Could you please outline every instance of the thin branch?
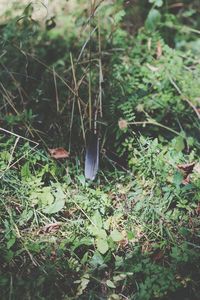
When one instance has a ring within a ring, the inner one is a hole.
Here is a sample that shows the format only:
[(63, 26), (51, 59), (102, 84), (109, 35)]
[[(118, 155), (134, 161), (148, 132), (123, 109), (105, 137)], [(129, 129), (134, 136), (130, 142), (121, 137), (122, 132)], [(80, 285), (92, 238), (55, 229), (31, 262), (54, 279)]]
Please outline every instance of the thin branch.
[(200, 114), (198, 110), (195, 106), (190, 100), (185, 97), (184, 96), (181, 91), (179, 87), (177, 85), (175, 81), (169, 76), (169, 79), (172, 84), (176, 90), (179, 94), (180, 95), (182, 96), (183, 100), (185, 100), (190, 106), (194, 111), (196, 114), (199, 120), (200, 120)]
[(147, 124), (151, 125), (155, 125), (165, 129), (179, 136), (182, 136), (182, 134), (178, 132), (173, 129), (171, 129), (171, 128), (157, 122), (153, 120), (154, 121), (143, 121), (129, 122), (128, 125), (147, 125)]

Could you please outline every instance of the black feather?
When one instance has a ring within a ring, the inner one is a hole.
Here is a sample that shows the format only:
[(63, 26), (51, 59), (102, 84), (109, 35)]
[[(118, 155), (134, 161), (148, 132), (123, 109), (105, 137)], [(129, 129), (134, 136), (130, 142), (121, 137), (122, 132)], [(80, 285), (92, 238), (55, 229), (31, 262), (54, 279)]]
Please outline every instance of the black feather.
[(89, 132), (86, 142), (86, 148), (85, 167), (85, 178), (90, 180), (94, 180), (96, 176), (99, 166), (99, 139), (97, 135), (91, 132)]

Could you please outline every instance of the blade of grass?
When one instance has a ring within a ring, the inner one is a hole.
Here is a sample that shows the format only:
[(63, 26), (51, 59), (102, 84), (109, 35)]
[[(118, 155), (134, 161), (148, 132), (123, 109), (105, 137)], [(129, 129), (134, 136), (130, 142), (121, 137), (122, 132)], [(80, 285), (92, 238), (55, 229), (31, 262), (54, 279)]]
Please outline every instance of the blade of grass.
[(54, 65), (53, 67), (53, 76), (55, 89), (56, 103), (57, 114), (58, 112), (59, 114), (60, 109), (59, 108), (59, 100), (58, 93), (57, 84), (55, 70)]
[[(81, 128), (84, 142), (86, 142), (85, 135), (85, 130), (84, 125), (82, 112), (79, 98), (78, 93), (78, 88), (76, 76), (75, 69), (73, 61), (72, 55), (70, 52), (70, 57), (72, 69), (72, 73), (74, 82), (75, 90), (75, 96), (77, 99), (78, 106), (79, 112), (81, 123)], [(73, 115), (72, 113), (71, 122), (73, 122)]]

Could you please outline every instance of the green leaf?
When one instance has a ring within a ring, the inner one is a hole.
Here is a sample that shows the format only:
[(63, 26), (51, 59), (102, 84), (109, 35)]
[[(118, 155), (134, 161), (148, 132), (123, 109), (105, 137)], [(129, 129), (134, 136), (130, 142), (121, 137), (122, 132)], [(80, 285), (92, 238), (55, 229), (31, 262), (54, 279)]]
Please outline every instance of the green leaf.
[(102, 219), (101, 215), (98, 210), (97, 210), (92, 218), (93, 223), (99, 228), (102, 228)]
[(16, 240), (17, 239), (13, 236), (8, 240), (7, 245), (7, 249), (9, 249), (15, 244)]
[(55, 200), (54, 203), (50, 205), (43, 209), (43, 212), (49, 214), (57, 213), (58, 212), (63, 209), (63, 208), (65, 204), (65, 195), (62, 190), (60, 186), (57, 186), (56, 191), (54, 193)]
[(81, 279), (82, 280), (76, 282), (78, 283), (80, 282), (77, 292), (76, 296), (78, 296), (82, 295), (84, 291), (87, 287), (90, 281), (89, 276), (89, 274), (85, 274)]
[(90, 226), (88, 227), (90, 228), (88, 228), (92, 235), (96, 236), (103, 239), (106, 239), (107, 235), (106, 231), (97, 227), (96, 227), (92, 225)]
[(100, 238), (105, 239), (107, 238), (107, 234), (105, 230), (101, 229), (100, 228), (97, 232), (97, 236)]
[(84, 175), (81, 175), (77, 176), (77, 178), (83, 187), (84, 186), (85, 186), (86, 183)]
[(124, 262), (123, 258), (117, 255), (115, 257), (115, 267), (117, 268), (121, 267), (124, 263)]
[(90, 259), (90, 263), (95, 269), (98, 265), (99, 266), (103, 265), (104, 261), (104, 259), (102, 255), (97, 251), (95, 251), (93, 256), (91, 260)]
[(109, 299), (115, 300), (119, 300), (122, 299), (119, 295), (115, 294), (111, 294), (113, 295), (110, 295)]
[(29, 178), (31, 175), (29, 164), (29, 162), (25, 163), (21, 168), (21, 176), (24, 178)]
[(124, 10), (121, 10), (116, 13), (115, 14), (113, 17), (115, 23), (117, 23), (121, 22), (126, 13), (125, 12)]
[(65, 204), (65, 199), (58, 194), (56, 198), (55, 199), (54, 203), (50, 205), (43, 209), (43, 212), (49, 214), (57, 213), (58, 212), (63, 209), (63, 208)]
[(65, 201), (62, 199), (58, 201), (56, 201), (51, 205), (47, 207), (44, 210), (43, 208), (43, 212), (49, 214), (53, 214), (58, 212), (63, 209), (64, 205), (65, 205)]
[(84, 238), (80, 239), (80, 238), (73, 241), (73, 245), (72, 250), (74, 251), (79, 247), (83, 245), (90, 246), (93, 244), (93, 240), (90, 236), (90, 238)]
[(54, 185), (56, 186), (56, 190), (55, 190), (54, 194), (56, 198), (65, 198), (65, 193), (64, 193), (61, 185), (59, 184)]
[(0, 154), (1, 159), (5, 161), (9, 162), (9, 161), (11, 158), (11, 154), (7, 151), (2, 151)]
[(128, 231), (127, 234), (128, 240), (133, 240), (131, 239), (135, 238), (135, 233), (132, 231)]
[(109, 249), (107, 241), (105, 239), (99, 238), (99, 240), (98, 238), (96, 242), (97, 248), (97, 249), (101, 254), (105, 254), (108, 250)]
[(112, 281), (111, 280), (107, 280), (106, 283), (108, 287), (112, 288), (116, 288), (116, 287)]
[(81, 263), (82, 265), (87, 263), (89, 255), (89, 252), (85, 252), (85, 253), (82, 258), (81, 261)]
[(183, 180), (183, 176), (180, 172), (176, 171), (175, 175), (174, 173), (173, 181), (174, 185), (178, 188), (181, 184)]
[(5, 254), (5, 258), (6, 262), (10, 262), (13, 258), (15, 253), (16, 255), (16, 252), (14, 252), (11, 250), (7, 250)]
[(176, 151), (179, 152), (184, 150), (185, 146), (183, 137), (179, 136), (176, 138), (174, 149), (175, 148)]
[(44, 187), (41, 194), (40, 195), (40, 199), (39, 199), (41, 203), (41, 204), (43, 207), (49, 205), (51, 205), (53, 203), (54, 199), (54, 198), (51, 192), (51, 188), (49, 187)]
[(189, 146), (193, 146), (195, 143), (195, 141), (193, 137), (188, 137), (187, 139), (187, 143)]
[(125, 274), (120, 274), (118, 275), (113, 277), (114, 282), (122, 281), (122, 280), (126, 279), (127, 275)]
[(157, 7), (161, 7), (163, 4), (163, 0), (149, 0), (149, 3), (151, 3), (155, 5)]
[(123, 240), (123, 236), (118, 230), (114, 229), (111, 233), (110, 235), (113, 241), (118, 242), (122, 240)]
[(153, 8), (154, 9), (151, 9), (148, 15), (145, 23), (145, 27), (150, 30), (152, 31), (156, 29), (157, 25), (159, 24), (161, 19), (161, 15), (159, 11), (158, 10)]

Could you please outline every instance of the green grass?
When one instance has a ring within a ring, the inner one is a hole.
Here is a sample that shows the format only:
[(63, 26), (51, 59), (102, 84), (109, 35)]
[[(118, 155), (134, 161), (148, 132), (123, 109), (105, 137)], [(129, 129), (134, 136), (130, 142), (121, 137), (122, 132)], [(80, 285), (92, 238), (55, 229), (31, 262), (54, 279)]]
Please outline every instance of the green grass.
[[(191, 175), (191, 182), (187, 185), (182, 185), (183, 175), (177, 169), (178, 165), (193, 158), (175, 151), (170, 147), (165, 149), (155, 140), (148, 140), (141, 138), (131, 157), (132, 175), (117, 171), (113, 173), (103, 174), (97, 179), (98, 185), (86, 183), (79, 167), (75, 169), (69, 162), (67, 174), (65, 168), (49, 158), (46, 154), (37, 150), (5, 172), (1, 180), (1, 216), (0, 220), (1, 256), (0, 285), (2, 299), (52, 299), (122, 299), (126, 297), (130, 299), (198, 299), (199, 285), (199, 205), (200, 181), (198, 165)], [(23, 144), (17, 152), (22, 154), (28, 146)]]
[[(94, 299), (123, 300), (199, 300), (200, 287), (200, 209), (199, 110), (200, 78), (198, 43), (198, 2), (193, 0), (189, 7), (186, 0), (181, 8), (174, 12), (171, 1), (155, 1), (137, 2), (131, 9), (121, 1), (103, 3), (95, 8), (95, 14), (85, 11), (81, 3), (76, 12), (58, 17), (59, 26), (53, 23), (58, 19), (48, 20), (45, 28), (31, 18), (33, 6), (28, 6), (20, 17), (8, 19), (7, 23), (0, 26), (0, 105), (0, 137), (0, 299), (5, 300), (43, 300)], [(94, 120), (92, 105), (99, 105), (97, 122), (100, 139), (100, 170), (94, 182), (86, 182), (83, 172), (85, 144), (84, 137)], [(64, 146), (70, 153), (68, 159), (54, 160), (46, 149)], [(140, 26), (137, 35), (133, 36), (130, 19), (136, 15)]]

